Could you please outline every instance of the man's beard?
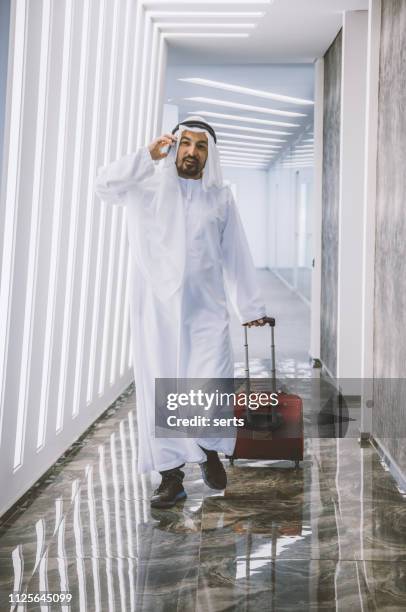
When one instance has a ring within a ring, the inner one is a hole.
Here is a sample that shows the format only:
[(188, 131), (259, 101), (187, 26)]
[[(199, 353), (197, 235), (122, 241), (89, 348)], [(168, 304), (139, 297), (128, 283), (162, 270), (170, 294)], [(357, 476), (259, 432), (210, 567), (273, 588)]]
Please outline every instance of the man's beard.
[[(198, 160), (191, 158), (184, 158), (181, 163), (181, 164), (177, 166), (179, 171), (183, 174), (192, 177), (196, 176), (200, 174), (202, 170), (202, 168)], [(191, 163), (185, 163), (189, 161)]]

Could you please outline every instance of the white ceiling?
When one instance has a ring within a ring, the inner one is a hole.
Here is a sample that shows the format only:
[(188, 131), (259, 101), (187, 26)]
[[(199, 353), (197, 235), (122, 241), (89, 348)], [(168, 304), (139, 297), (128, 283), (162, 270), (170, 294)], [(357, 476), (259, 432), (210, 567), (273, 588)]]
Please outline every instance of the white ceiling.
[[(207, 79), (228, 85), (248, 88), (262, 92), (311, 100), (314, 96), (314, 59), (323, 56), (342, 26), (343, 11), (367, 9), (369, 0), (276, 0), (272, 3), (240, 0), (227, 1), (207, 0), (203, 3), (190, 0), (145, 0), (148, 10), (164, 35), (170, 31), (168, 63), (166, 78), (165, 102), (178, 106), (181, 120), (193, 113), (209, 112), (206, 118), (209, 123), (220, 123), (214, 128), (221, 133), (222, 148), (228, 149), (227, 156), (239, 155), (239, 150), (246, 152), (246, 160), (252, 166), (258, 156), (255, 147), (262, 153), (267, 146), (276, 145), (281, 148), (269, 158), (270, 163), (280, 156), (291, 156), (293, 149), (305, 135), (311, 136), (313, 117), (313, 106), (304, 104), (298, 105), (288, 101), (268, 99), (249, 91), (236, 91), (231, 88), (213, 87), (207, 84), (186, 82), (179, 79), (190, 78)], [(283, 142), (271, 142), (274, 135), (261, 132), (261, 128), (267, 130), (287, 130), (288, 134), (281, 136)], [(264, 120), (289, 121), (296, 123), (295, 127), (286, 128), (264, 124)], [(294, 119), (269, 114), (273, 111), (299, 112), (303, 115)], [(248, 37), (229, 38), (218, 34), (242, 32), (249, 33)], [(217, 117), (218, 114), (228, 114), (239, 119)], [(248, 11), (258, 14), (239, 16), (235, 14)], [(202, 36), (216, 31), (216, 37)], [(257, 23), (255, 28), (240, 25)], [(235, 147), (232, 139), (240, 139)], [(260, 128), (255, 134), (251, 128)], [(199, 11), (207, 14), (195, 15)], [(199, 101), (189, 99), (198, 97)]]
[[(181, 2), (147, 0), (147, 6), (153, 10), (178, 11), (258, 11), (266, 13), (263, 17), (254, 19), (240, 18), (231, 21), (254, 22), (259, 23), (248, 38), (195, 38), (189, 35), (185, 38), (170, 37), (168, 40), (171, 63), (209, 63), (218, 60), (220, 55), (222, 63), (238, 64), (245, 63), (284, 63), (312, 62), (323, 55), (334, 39), (341, 26), (343, 10), (368, 10), (368, 0), (275, 0), (271, 5), (253, 1), (215, 2), (196, 2), (192, 0)], [(216, 23), (228, 23), (230, 18), (216, 18)], [(177, 20), (191, 22), (190, 18), (182, 17)]]
[[(234, 139), (241, 150), (247, 150), (259, 145), (259, 149), (271, 144), (266, 138), (280, 138), (284, 141), (272, 143), (282, 148), (275, 153), (289, 149), (307, 127), (311, 129), (313, 121), (313, 105), (300, 105), (266, 99), (249, 94), (237, 93), (183, 81), (184, 78), (202, 78), (226, 84), (237, 85), (257, 90), (312, 100), (314, 85), (314, 68), (312, 64), (287, 64), (271, 65), (267, 64), (231, 65), (216, 64), (202, 65), (168, 65), (166, 76), (165, 103), (173, 104), (178, 107), (180, 120), (187, 118), (190, 113), (197, 114), (209, 112), (205, 119), (212, 124), (220, 123), (223, 127), (214, 126), (217, 133), (229, 135), (218, 138), (228, 140), (228, 146), (233, 144), (229, 141)], [(220, 102), (243, 104), (248, 106), (302, 113), (303, 116), (293, 118), (268, 114), (257, 110), (227, 108), (222, 105), (187, 99), (196, 97), (214, 99)], [(264, 123), (266, 121), (293, 123), (298, 127), (285, 127)], [(242, 120), (218, 117), (219, 114), (237, 117)], [(284, 135), (268, 134), (262, 131), (284, 132)]]

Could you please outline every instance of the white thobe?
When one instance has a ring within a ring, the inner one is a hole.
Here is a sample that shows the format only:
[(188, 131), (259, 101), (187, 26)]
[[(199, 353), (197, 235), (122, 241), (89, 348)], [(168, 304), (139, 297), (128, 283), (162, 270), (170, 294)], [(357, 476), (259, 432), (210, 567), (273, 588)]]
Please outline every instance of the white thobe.
[(206, 458), (199, 445), (231, 455), (235, 445), (235, 437), (198, 439), (188, 438), (155, 438), (155, 378), (234, 378), (234, 360), (229, 328), (229, 316), (226, 297), (226, 288), (242, 324), (265, 316), (266, 310), (257, 282), (256, 272), (239, 214), (230, 188), (203, 190), (201, 180), (179, 178), (182, 191), (186, 238), (186, 264), (181, 288), (166, 302), (160, 301), (142, 273), (137, 258), (134, 242), (136, 217), (134, 210), (139, 202), (143, 187), (156, 170), (147, 147), (97, 170), (96, 193), (102, 200), (126, 206), (128, 235), (130, 250), (130, 325), (136, 396), (139, 447), (137, 472), (162, 471), (176, 467), (186, 462), (203, 462)]

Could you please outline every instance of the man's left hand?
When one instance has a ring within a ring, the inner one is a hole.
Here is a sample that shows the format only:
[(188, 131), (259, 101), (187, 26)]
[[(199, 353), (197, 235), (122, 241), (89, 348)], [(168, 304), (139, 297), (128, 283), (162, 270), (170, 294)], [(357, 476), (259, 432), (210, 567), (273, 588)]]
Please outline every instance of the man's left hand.
[(263, 326), (266, 324), (266, 320), (263, 318), (249, 322), (245, 323), (244, 322), (243, 326), (249, 326), (247, 327), (256, 326)]

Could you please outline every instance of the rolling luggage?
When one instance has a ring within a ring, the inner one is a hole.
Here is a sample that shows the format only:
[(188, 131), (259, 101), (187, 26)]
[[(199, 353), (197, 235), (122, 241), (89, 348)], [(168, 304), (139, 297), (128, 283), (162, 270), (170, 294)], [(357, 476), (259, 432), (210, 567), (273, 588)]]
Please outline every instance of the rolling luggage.
[[(294, 462), (295, 467), (299, 467), (299, 463), (303, 458), (304, 443), (303, 426), (303, 404), (299, 396), (286, 393), (277, 389), (275, 362), (275, 348), (274, 335), (275, 319), (266, 316), (266, 321), (271, 327), (271, 386), (268, 379), (250, 379), (247, 326), (244, 327), (245, 345), (245, 371), (246, 375), (245, 390), (237, 393), (234, 411), (235, 416), (244, 419), (244, 427), (237, 427), (237, 437), (235, 449), (233, 455), (228, 457), (231, 464), (237, 459), (290, 460)], [(244, 400), (249, 397), (251, 393), (263, 393), (261, 404), (265, 405), (252, 410)]]

